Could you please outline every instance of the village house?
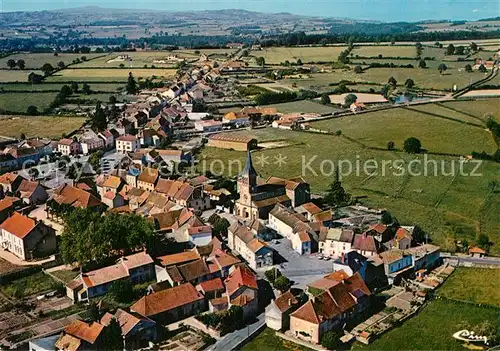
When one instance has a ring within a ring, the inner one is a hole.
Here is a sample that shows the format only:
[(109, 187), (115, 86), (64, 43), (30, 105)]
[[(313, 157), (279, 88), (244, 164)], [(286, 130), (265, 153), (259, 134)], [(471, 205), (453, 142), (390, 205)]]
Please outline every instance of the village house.
[(122, 336), (124, 340), (124, 350), (135, 350), (140, 348), (147, 347), (149, 342), (156, 341), (157, 337), (156, 323), (152, 320), (136, 313), (130, 313), (118, 308), (114, 315), (107, 312), (101, 317), (100, 324), (104, 326), (108, 326), (112, 319), (116, 319), (120, 327)]
[(80, 143), (73, 139), (65, 138), (62, 139), (58, 141), (58, 151), (63, 155), (69, 156), (71, 155), (75, 155), (80, 153)]
[(93, 298), (104, 295), (108, 292), (111, 287), (113, 282), (124, 279), (129, 280), (132, 284), (136, 284), (156, 279), (153, 259), (146, 252), (139, 252), (119, 259), (116, 264), (92, 271), (88, 272), (82, 273), (66, 285), (67, 294), (74, 302), (87, 301)]
[(177, 180), (159, 179), (155, 188), (156, 192), (163, 194), (170, 200), (181, 206), (190, 208), (201, 211), (211, 208), (210, 197), (205, 194), (202, 186), (193, 186), (187, 182)]
[[(310, 186), (302, 177), (298, 177), (287, 179), (280, 178), (272, 176), (266, 180), (266, 184), (278, 185), (284, 187), (286, 195), (290, 198), (292, 207), (297, 207), (310, 201)], [(331, 220), (331, 211), (329, 219)]]
[(12, 156), (15, 160), (15, 168), (22, 168), (27, 166), (31, 166), (38, 163), (42, 156), (41, 152), (39, 149), (28, 147), (19, 147), (16, 145), (10, 145), (3, 150), (3, 154), (8, 154)]
[(95, 322), (86, 323), (86, 322), (79, 320), (75, 320), (68, 324), (64, 329), (58, 340), (56, 341), (55, 348), (56, 351), (73, 351), (100, 350), (103, 338), (103, 332), (105, 328), (102, 324)]
[(361, 275), (362, 279), (372, 292), (374, 288), (386, 287), (388, 284), (384, 265), (377, 261), (372, 261), (355, 251), (350, 251), (333, 261), (333, 268), (335, 272), (340, 271), (340, 270), (346, 273), (350, 276), (357, 272)]
[(7, 196), (2, 199), (0, 199), (0, 223), (1, 223), (6, 219), (17, 209), (21, 206), (21, 202), (20, 198)]
[(39, 182), (35, 181), (30, 181), (23, 179), (17, 190), (18, 197), (22, 199), (25, 204), (32, 205), (36, 205), (44, 203), (48, 198), (48, 194), (45, 188)]
[(194, 226), (187, 229), (189, 241), (192, 246), (203, 246), (207, 245), (211, 242), (212, 238), (212, 227), (209, 225), (204, 225), (202, 226)]
[(120, 177), (111, 175), (100, 175), (96, 180), (96, 185), (97, 191), (102, 199), (106, 193), (110, 192), (114, 193), (118, 193), (122, 188), (124, 184), (123, 180)]
[(116, 149), (117, 153), (121, 153), (124, 154), (130, 152), (136, 152), (139, 148), (140, 150), (140, 140), (135, 136), (127, 134), (119, 137), (116, 140)]
[(364, 103), (359, 102), (355, 102), (351, 104), (350, 107), (351, 112), (355, 113), (360, 112), (366, 109), (366, 107)]
[(351, 247), (354, 237), (354, 231), (340, 228), (329, 228), (327, 232), (320, 234), (319, 239), (319, 252), (326, 256), (334, 257), (338, 257), (350, 251), (351, 251)]
[(15, 157), (8, 153), (4, 153), (0, 151), (0, 172), (3, 172), (16, 169), (17, 167), (17, 161)]
[(232, 136), (231, 133), (225, 133), (212, 135), (208, 138), (207, 146), (225, 149), (230, 149), (238, 151), (248, 151), (257, 148), (257, 140), (251, 137), (239, 136)]
[(296, 212), (306, 217), (308, 221), (312, 221), (314, 220), (314, 216), (322, 212), (321, 208), (320, 208), (313, 203), (312, 202), (308, 202), (294, 208)]
[(206, 133), (209, 132), (216, 132), (221, 131), (223, 130), (223, 126), (222, 122), (213, 120), (199, 120), (201, 121), (196, 121), (194, 124), (195, 130)]
[(197, 314), (206, 310), (206, 307), (203, 295), (190, 283), (187, 283), (144, 296), (131, 306), (130, 310), (155, 321), (162, 324), (174, 322)]
[(352, 249), (356, 251), (363, 256), (370, 257), (382, 251), (382, 247), (378, 240), (372, 235), (370, 235), (365, 232), (365, 233), (355, 235), (353, 240)]
[[(472, 257), (481, 258), (487, 255), (488, 253), (487, 251), (477, 246), (473, 246), (469, 248), (469, 255)], [(1, 200), (0, 202), (1, 204)]]
[(119, 208), (125, 205), (126, 202), (124, 198), (121, 194), (110, 191), (106, 193), (105, 193), (101, 200), (106, 206), (111, 209), (115, 208)]
[(357, 273), (352, 276), (339, 282), (308, 301), (298, 309), (290, 315), (290, 332), (296, 337), (316, 344), (320, 342), (323, 334), (333, 329), (342, 328), (343, 324), (355, 317), (369, 307), (371, 292), (363, 281), (360, 275)]
[(98, 137), (100, 137), (104, 142), (104, 147), (107, 149), (112, 149), (115, 144), (114, 135), (109, 130), (105, 130), (105, 131), (98, 133)]
[(137, 179), (137, 187), (144, 190), (149, 191), (154, 191), (156, 183), (159, 177), (159, 173), (158, 169), (151, 168), (147, 167), (143, 168), (140, 174)]
[(23, 260), (31, 260), (38, 258), (45, 257), (55, 252), (57, 244), (55, 230), (41, 222), (23, 215), (17, 212), (13, 212), (12, 215), (0, 224), (0, 233), (1, 245), (4, 250), (7, 250)]
[(290, 326), (290, 314), (299, 306), (299, 302), (297, 298), (288, 290), (272, 301), (265, 309), (265, 319), (267, 327), (278, 331), (283, 330), (288, 330)]
[(69, 205), (73, 207), (84, 208), (95, 208), (103, 204), (102, 202), (89, 192), (81, 189), (77, 187), (71, 186), (67, 184), (63, 184), (58, 188), (54, 189), (53, 194), (51, 199), (60, 205), (64, 204)]
[(401, 279), (412, 275), (413, 271), (412, 269), (413, 264), (413, 260), (412, 255), (402, 250), (398, 249), (393, 249), (377, 254), (379, 255), (372, 255), (369, 259), (370, 262), (378, 263), (383, 265), (385, 274), (387, 278), (388, 283), (392, 285), (399, 285)]
[(24, 178), (19, 175), (15, 173), (6, 173), (2, 175), (0, 175), (0, 180), (1, 192), (3, 192), (3, 194), (14, 194), (17, 190)]
[(105, 141), (102, 139), (97, 137), (95, 138), (86, 138), (81, 140), (80, 143), (81, 150), (84, 155), (87, 155), (95, 151), (104, 149), (105, 147)]
[(249, 126), (250, 124), (250, 119), (248, 115), (248, 114), (241, 112), (230, 112), (226, 114), (225, 114), (222, 120), (223, 124), (229, 124), (235, 126), (236, 128), (240, 127)]
[(415, 272), (421, 269), (431, 270), (437, 266), (441, 263), (440, 248), (441, 247), (430, 244), (426, 244), (414, 247), (404, 250), (404, 253), (412, 256), (413, 268)]
[(218, 277), (213, 279), (202, 282), (200, 284), (196, 285), (196, 289), (204, 295), (206, 301), (220, 297), (225, 293), (225, 287), (221, 278)]
[(52, 141), (51, 139), (39, 138), (35, 138), (33, 139), (29, 139), (21, 141), (18, 145), (18, 148), (27, 148), (36, 150), (41, 157), (52, 154), (54, 150), (54, 146), (57, 146), (57, 143)]
[(224, 281), (226, 288), (226, 293), (229, 300), (229, 307), (233, 305), (242, 307), (244, 316), (245, 318), (256, 314), (258, 307), (258, 290), (257, 279), (255, 275), (248, 267), (239, 265), (232, 268), (229, 275)]
[(271, 266), (274, 264), (273, 259), (274, 252), (266, 243), (258, 239), (251, 229), (238, 221), (235, 221), (228, 229), (228, 247), (233, 251), (241, 255), (252, 269), (256, 270), (265, 267)]

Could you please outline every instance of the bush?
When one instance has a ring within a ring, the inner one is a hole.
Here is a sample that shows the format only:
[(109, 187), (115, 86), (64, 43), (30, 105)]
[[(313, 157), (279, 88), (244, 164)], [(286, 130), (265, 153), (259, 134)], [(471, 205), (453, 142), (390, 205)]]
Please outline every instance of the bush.
[(289, 289), (290, 285), (290, 280), (286, 277), (282, 275), (275, 279), (273, 284), (274, 288), (282, 292), (283, 292)]
[(414, 137), (410, 137), (404, 141), (404, 150), (408, 153), (412, 154), (421, 152), (421, 141), (418, 139)]
[(335, 350), (341, 344), (340, 339), (341, 335), (337, 332), (333, 331), (328, 331), (322, 336), (321, 341), (321, 345), (329, 350)]
[(276, 268), (271, 268), (265, 272), (265, 276), (268, 281), (272, 284), (274, 284), (275, 279), (281, 276), (281, 272)]

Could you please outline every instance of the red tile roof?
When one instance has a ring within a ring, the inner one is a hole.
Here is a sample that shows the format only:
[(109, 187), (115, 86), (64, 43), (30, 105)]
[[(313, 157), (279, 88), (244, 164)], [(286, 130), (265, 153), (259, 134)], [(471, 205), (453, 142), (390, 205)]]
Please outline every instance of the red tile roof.
[(64, 328), (64, 332), (73, 336), (77, 338), (85, 341), (91, 344), (94, 344), (98, 338), (104, 328), (104, 326), (100, 324), (95, 322), (88, 324), (84, 322), (79, 320), (75, 320), (69, 325)]
[(19, 176), (18, 174), (12, 173), (9, 172), (2, 175), (0, 175), (0, 184), (11, 184), (15, 182)]
[(133, 142), (137, 140), (137, 138), (135, 136), (127, 134), (128, 135), (124, 135), (117, 138), (117, 140), (122, 141), (129, 142)]
[(285, 312), (287, 311), (293, 306), (298, 303), (298, 301), (293, 294), (289, 291), (286, 292), (282, 294), (277, 298), (274, 301), (275, 304), (281, 312)]
[(71, 205), (75, 207), (87, 208), (97, 206), (103, 204), (95, 196), (88, 192), (72, 186), (65, 184), (55, 190), (53, 198), (57, 203), (62, 204), (67, 204)]
[(256, 290), (258, 289), (256, 276), (248, 267), (240, 266), (235, 268), (231, 274), (225, 279), (226, 290), (229, 295), (230, 296), (236, 292), (241, 286), (245, 286)]
[(216, 279), (209, 280), (201, 283), (197, 285), (197, 288), (201, 289), (204, 293), (212, 291), (223, 290), (225, 289), (224, 285), (221, 279), (222, 278), (214, 278)]
[(369, 226), (369, 230), (373, 230), (380, 234), (384, 233), (387, 228), (387, 226), (381, 223), (379, 223)]
[(161, 257), (157, 257), (161, 262), (162, 265), (166, 267), (171, 265), (175, 265), (185, 263), (196, 260), (200, 258), (199, 254), (195, 251), (194, 250), (192, 251), (188, 251), (180, 253), (162, 256)]
[(17, 212), (13, 212), (13, 214), (3, 222), (0, 226), (0, 228), (16, 236), (21, 239), (25, 237), (30, 233), (31, 233), (37, 224), (35, 220), (21, 214)]
[(487, 254), (486, 250), (484, 250), (476, 246), (469, 248), (469, 253)]
[(130, 309), (144, 316), (148, 317), (156, 315), (176, 308), (182, 306), (199, 301), (204, 299), (203, 295), (195, 289), (193, 285), (189, 283), (187, 283), (157, 292), (143, 297), (131, 306)]

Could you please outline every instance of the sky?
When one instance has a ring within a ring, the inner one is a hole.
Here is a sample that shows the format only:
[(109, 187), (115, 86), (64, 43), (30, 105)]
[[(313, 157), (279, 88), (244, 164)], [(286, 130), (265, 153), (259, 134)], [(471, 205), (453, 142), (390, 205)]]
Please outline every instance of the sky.
[(500, 16), (500, 0), (494, 0), (301, 0), (181, 0), (43, 0), (0, 0), (3, 12), (14, 11), (32, 11), (49, 10), (87, 6), (98, 6), (110, 8), (149, 9), (157, 9), (171, 11), (213, 10), (226, 9), (242, 9), (260, 12), (286, 12), (303, 15), (377, 20), (389, 22), (402, 21), (413, 21), (437, 19), (469, 20)]

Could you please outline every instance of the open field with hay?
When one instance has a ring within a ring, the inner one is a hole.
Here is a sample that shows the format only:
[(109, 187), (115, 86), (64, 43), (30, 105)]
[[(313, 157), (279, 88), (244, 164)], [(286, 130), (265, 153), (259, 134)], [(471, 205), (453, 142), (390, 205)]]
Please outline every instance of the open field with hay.
[(24, 134), (28, 137), (43, 137), (59, 139), (63, 133), (68, 133), (82, 126), (85, 121), (85, 118), (77, 117), (53, 116), (10, 116), (0, 115), (0, 120), (1, 130), (0, 135), (14, 137), (18, 138), (22, 132)]
[(111, 82), (126, 81), (130, 71), (136, 79), (151, 77), (158, 77), (169, 78), (174, 76), (176, 71), (172, 69), (161, 69), (139, 68), (107, 69), (103, 68), (79, 69), (73, 69), (69, 68), (61, 71), (47, 78), (47, 82), (70, 81), (81, 81), (90, 82), (94, 81), (103, 82), (107, 81)]

